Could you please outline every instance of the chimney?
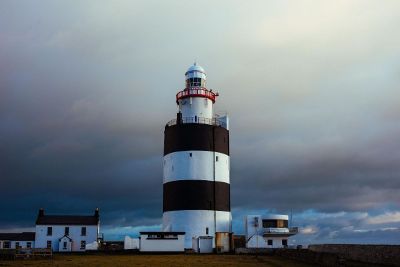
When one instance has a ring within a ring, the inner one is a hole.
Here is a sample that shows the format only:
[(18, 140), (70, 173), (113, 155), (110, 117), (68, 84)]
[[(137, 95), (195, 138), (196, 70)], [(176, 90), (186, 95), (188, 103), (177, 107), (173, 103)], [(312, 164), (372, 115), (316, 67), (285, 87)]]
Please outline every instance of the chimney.
[(42, 208), (39, 209), (38, 217), (43, 217), (44, 215), (44, 209)]
[(99, 208), (96, 208), (95, 211), (94, 216), (98, 218), (99, 218)]

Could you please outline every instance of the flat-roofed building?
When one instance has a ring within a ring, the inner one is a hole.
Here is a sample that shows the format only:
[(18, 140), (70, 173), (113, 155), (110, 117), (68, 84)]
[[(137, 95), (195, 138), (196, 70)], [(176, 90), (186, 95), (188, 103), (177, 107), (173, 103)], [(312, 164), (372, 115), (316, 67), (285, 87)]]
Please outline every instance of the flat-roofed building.
[(140, 232), (140, 251), (143, 252), (184, 252), (185, 246), (185, 232)]
[(20, 233), (0, 233), (0, 249), (9, 249), (28, 248), (34, 248), (35, 246), (35, 232), (24, 232)]
[(288, 241), (289, 237), (294, 235), (298, 233), (298, 227), (289, 227), (288, 215), (268, 214), (266, 215), (250, 215), (246, 216), (245, 221), (246, 247), (249, 248), (282, 248), (288, 246)]

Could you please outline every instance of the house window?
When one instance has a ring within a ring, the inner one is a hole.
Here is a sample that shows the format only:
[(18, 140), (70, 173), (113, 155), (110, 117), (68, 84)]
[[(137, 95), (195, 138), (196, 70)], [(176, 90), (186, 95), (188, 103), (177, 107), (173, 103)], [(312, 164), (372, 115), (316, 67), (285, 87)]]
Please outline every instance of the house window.
[(288, 240), (286, 239), (282, 239), (282, 245), (286, 247), (288, 246)]
[(52, 245), (52, 241), (50, 240), (48, 240), (47, 243), (47, 248), (51, 249)]
[(210, 234), (209, 233), (209, 229), (210, 228), (206, 227), (206, 235)]
[(80, 244), (80, 249), (85, 249), (86, 243), (86, 241), (82, 240)]
[(3, 244), (3, 248), (5, 249), (9, 249), (11, 247), (11, 243), (8, 241), (4, 241)]
[(47, 227), (47, 236), (51, 236), (52, 234), (52, 227)]
[(67, 249), (67, 242), (63, 242), (63, 248), (64, 250)]
[(32, 243), (31, 242), (27, 242), (27, 246), (26, 244), (27, 248), (31, 248), (32, 247)]
[(81, 230), (81, 236), (86, 236), (86, 227), (82, 227)]
[(20, 248), (20, 245), (18, 241), (17, 243), (16, 241), (15, 246), (16, 249)]
[(65, 235), (69, 235), (69, 227), (65, 227), (64, 235), (65, 233)]
[(271, 246), (273, 245), (273, 240), (268, 240), (268, 245)]

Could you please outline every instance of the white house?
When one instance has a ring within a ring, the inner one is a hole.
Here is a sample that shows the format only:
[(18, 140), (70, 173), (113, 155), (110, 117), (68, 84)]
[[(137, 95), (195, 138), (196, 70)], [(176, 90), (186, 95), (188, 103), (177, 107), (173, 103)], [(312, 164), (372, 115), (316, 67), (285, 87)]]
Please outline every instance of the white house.
[(140, 251), (143, 252), (184, 252), (185, 246), (185, 232), (140, 232)]
[(35, 232), (24, 232), (20, 233), (0, 233), (0, 249), (9, 249), (28, 248), (34, 248), (35, 244)]
[(289, 228), (288, 221), (288, 215), (283, 215), (269, 214), (267, 215), (249, 215), (245, 217), (245, 224), (246, 244), (247, 248), (282, 248), (288, 246), (288, 239), (289, 237), (298, 233), (298, 228), (296, 227)]
[(35, 248), (50, 248), (55, 252), (85, 251), (86, 245), (98, 241), (99, 233), (99, 226), (100, 222), (99, 217), (99, 211), (97, 208), (93, 215), (86, 216), (76, 215), (45, 215), (44, 210), (40, 208), (36, 222), (35, 239)]

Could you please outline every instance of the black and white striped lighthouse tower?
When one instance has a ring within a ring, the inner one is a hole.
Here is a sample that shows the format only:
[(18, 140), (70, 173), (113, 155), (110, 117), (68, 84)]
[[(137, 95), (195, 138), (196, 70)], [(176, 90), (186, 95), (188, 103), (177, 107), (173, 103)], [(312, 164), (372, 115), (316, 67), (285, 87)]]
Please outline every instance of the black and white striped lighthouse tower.
[(218, 94), (206, 88), (206, 75), (203, 68), (195, 63), (185, 72), (186, 80), (185, 89), (177, 93), (176, 102), (179, 108), (176, 119), (169, 122), (165, 127), (163, 169), (163, 231), (186, 231), (185, 242), (185, 248), (192, 248), (192, 238), (199, 236), (211, 236), (215, 238), (215, 232), (231, 232), (230, 191), (230, 176), (229, 171), (230, 167), (229, 146), (229, 121), (227, 116), (220, 117), (215, 115), (213, 111), (213, 105)]

